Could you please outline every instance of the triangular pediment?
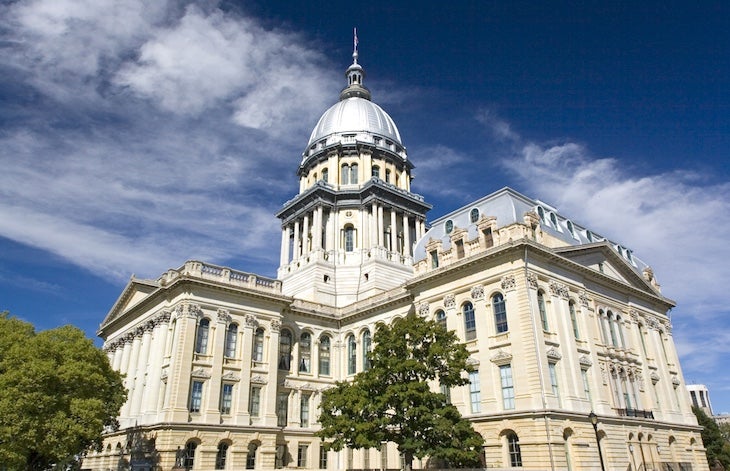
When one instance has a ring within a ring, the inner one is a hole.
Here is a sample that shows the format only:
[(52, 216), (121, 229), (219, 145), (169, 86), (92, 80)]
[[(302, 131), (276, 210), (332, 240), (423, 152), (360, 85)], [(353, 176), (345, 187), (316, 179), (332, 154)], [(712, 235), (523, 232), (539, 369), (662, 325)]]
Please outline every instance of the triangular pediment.
[(599, 242), (597, 243), (555, 248), (556, 253), (570, 260), (616, 280), (653, 295), (660, 295), (659, 290), (643, 277), (638, 268), (632, 265), (626, 260), (615, 252), (608, 242)]
[(130, 309), (148, 297), (160, 287), (155, 280), (143, 280), (132, 277), (125, 287), (122, 293), (114, 304), (101, 324), (100, 329), (121, 316)]

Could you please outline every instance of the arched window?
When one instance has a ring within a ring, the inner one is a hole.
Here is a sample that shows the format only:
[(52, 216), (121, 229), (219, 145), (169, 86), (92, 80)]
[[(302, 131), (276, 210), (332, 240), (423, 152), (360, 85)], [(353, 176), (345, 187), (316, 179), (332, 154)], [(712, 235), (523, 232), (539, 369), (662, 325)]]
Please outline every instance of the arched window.
[(554, 229), (558, 230), (558, 225), (557, 218), (555, 214), (556, 213), (551, 212), (550, 215), (550, 221)]
[(344, 244), (346, 252), (353, 252), (354, 248), (355, 231), (353, 225), (347, 225), (344, 230)]
[(506, 437), (507, 441), (509, 458), (511, 468), (512, 467), (521, 467), (522, 463), (521, 454), (518, 436), (513, 432), (509, 432)]
[(232, 323), (228, 326), (226, 333), (225, 351), (224, 354), (225, 357), (231, 358), (235, 357), (236, 353), (236, 347), (238, 330), (237, 325), (238, 324)]
[(601, 309), (599, 309), (598, 321), (600, 325), (601, 335), (604, 345), (609, 345), (609, 339), (607, 329), (607, 320), (605, 312)]
[(447, 327), (446, 313), (442, 310), (437, 310), (435, 315), (435, 319), (438, 324), (442, 326), (445, 330)]
[(372, 174), (371, 172), (372, 177), (380, 178), (380, 170), (379, 166), (373, 166), (372, 169)]
[(191, 442), (186, 443), (184, 451), (183, 461), (183, 465), (186, 470), (191, 470), (194, 466), (195, 452), (197, 447), (197, 443), (193, 441), (189, 441)]
[(356, 343), (354, 335), (349, 335), (347, 341), (347, 370), (348, 374), (355, 374), (356, 370)]
[(280, 334), (279, 347), (279, 357), (278, 368), (284, 370), (290, 370), (291, 356), (292, 341), (293, 339), (292, 334), (288, 329), (283, 329)]
[(253, 360), (257, 362), (263, 362), (264, 354), (264, 332), (263, 328), (257, 328), (254, 338)]
[(229, 448), (228, 444), (224, 443), (220, 443), (218, 446), (216, 455), (215, 464), (215, 469), (220, 470), (225, 469), (228, 449)]
[(248, 447), (248, 451), (246, 459), (246, 469), (255, 469), (256, 459), (256, 453), (258, 447), (256, 443), (250, 443)]
[(358, 182), (358, 165), (357, 163), (353, 163), (350, 167), (350, 184), (357, 184)]
[(539, 313), (542, 325), (543, 331), (548, 331), (549, 329), (548, 321), (547, 316), (544, 298), (544, 293), (540, 290), (537, 294), (538, 305)]
[(321, 176), (322, 181), (326, 183), (328, 182), (328, 170), (329, 169), (326, 168), (322, 169)]
[(390, 169), (386, 169), (385, 172), (385, 181), (388, 183), (392, 182), (391, 181), (391, 171)]
[(205, 354), (207, 350), (209, 334), (209, 325), (210, 321), (206, 318), (202, 318), (199, 323), (196, 339), (196, 344), (195, 353), (200, 354)]
[(330, 337), (325, 335), (320, 338), (319, 349), (319, 374), (324, 375), (330, 375), (330, 358), (331, 342)]
[(500, 293), (496, 293), (492, 298), (492, 305), (494, 314), (496, 331), (498, 333), (508, 332), (508, 325), (506, 311), (506, 307), (503, 295)]
[(465, 330), (465, 340), (471, 340), (476, 338), (476, 329), (474, 309), (472, 303), (466, 302), (462, 307), (462, 313), (464, 318)]
[(340, 184), (343, 185), (347, 185), (349, 182), (349, 167), (346, 163), (341, 166), (341, 173)]
[(617, 315), (616, 318), (616, 325), (618, 332), (619, 339), (621, 344), (621, 347), (626, 348), (625, 338), (624, 337), (622, 325), (622, 319), (621, 317)]
[(299, 372), (310, 373), (311, 371), (311, 335), (306, 332), (301, 334), (300, 338), (299, 347)]
[(371, 335), (369, 330), (365, 330), (362, 335), (363, 355), (363, 371), (370, 369), (370, 361), (368, 355), (371, 350)]
[(538, 206), (537, 209), (538, 215), (540, 219), (540, 221), (544, 223), (545, 221), (545, 214), (544, 209), (540, 206)]
[(611, 340), (611, 344), (615, 347), (619, 346), (618, 345), (618, 339), (616, 333), (615, 324), (614, 326), (615, 320), (612, 311), (608, 311), (607, 316)]
[(569, 303), (569, 313), (575, 340), (579, 340), (580, 338), (579, 331), (576, 314), (575, 307), (575, 302), (571, 300)]

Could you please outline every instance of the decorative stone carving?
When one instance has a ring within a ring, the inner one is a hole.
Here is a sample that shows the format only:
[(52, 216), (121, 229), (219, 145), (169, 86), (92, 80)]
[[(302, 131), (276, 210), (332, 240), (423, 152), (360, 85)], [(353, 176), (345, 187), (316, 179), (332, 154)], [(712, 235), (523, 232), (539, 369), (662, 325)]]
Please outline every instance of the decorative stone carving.
[(203, 312), (200, 306), (196, 304), (188, 304), (185, 306), (187, 309), (186, 315), (190, 318), (199, 319), (203, 316)]
[(538, 288), (538, 280), (537, 275), (531, 272), (528, 272), (526, 277), (527, 279), (527, 283), (529, 288), (536, 289)]
[(581, 290), (579, 293), (578, 297), (579, 301), (582, 306), (587, 307), (589, 303), (589, 299), (585, 290)]
[(190, 375), (193, 378), (208, 379), (212, 376), (207, 371), (202, 368), (198, 368), (198, 369), (193, 370)]
[(250, 382), (253, 384), (259, 384), (263, 385), (267, 384), (267, 378), (264, 376), (260, 375), (256, 375), (251, 377)]
[(466, 364), (474, 367), (478, 367), (480, 363), (478, 359), (470, 356), (470, 357), (467, 358), (466, 363)]
[(600, 363), (600, 369), (603, 385), (607, 385), (608, 383), (608, 373), (607, 368), (605, 363)]
[(549, 287), (551, 294), (564, 298), (568, 298), (569, 291), (566, 285), (555, 281), (551, 281)]
[(256, 316), (252, 314), (246, 314), (244, 318), (244, 322), (246, 327), (249, 327), (253, 328), (257, 327), (258, 324)]
[(507, 275), (501, 278), (501, 288), (504, 290), (511, 290), (516, 288), (516, 281), (513, 275)]
[(484, 298), (484, 288), (482, 285), (478, 285), (471, 288), (471, 298), (475, 300), (480, 300)]
[(490, 361), (498, 365), (505, 365), (511, 363), (513, 357), (511, 353), (506, 352), (500, 348), (497, 353), (490, 358)]
[(240, 381), (240, 378), (232, 372), (229, 372), (222, 376), (222, 380), (232, 382), (236, 382)]
[(661, 324), (663, 324), (665, 331), (667, 334), (671, 334), (672, 332), (672, 325), (669, 321), (665, 321)]
[(652, 329), (654, 330), (658, 330), (659, 326), (659, 325), (655, 318), (651, 317), (648, 317), (647, 320), (647, 326)]
[(281, 326), (281, 322), (277, 319), (272, 319), (270, 323), (271, 331), (276, 333), (280, 332)]
[(558, 361), (562, 359), (562, 355), (560, 353), (555, 347), (551, 347), (551, 348), (547, 350), (546, 354), (548, 358), (548, 359), (556, 361)]
[(674, 388), (676, 389), (681, 383), (677, 376), (673, 376), (671, 381)]
[(426, 317), (429, 315), (430, 311), (429, 303), (425, 302), (421, 303), (420, 303), (417, 309), (418, 314), (422, 317)]
[(629, 311), (629, 315), (633, 323), (638, 323), (639, 316), (639, 312), (638, 311), (634, 309), (630, 309)]
[(445, 296), (444, 301), (444, 306), (447, 308), (455, 308), (456, 304), (455, 300), (455, 296), (452, 294)]
[(584, 367), (588, 368), (592, 366), (592, 362), (588, 356), (584, 355), (583, 355), (579, 357), (579, 364)]
[(660, 379), (659, 375), (655, 372), (653, 372), (650, 374), (650, 378), (653, 384), (655, 385)]
[(230, 323), (232, 319), (228, 310), (222, 309), (218, 309), (217, 312), (217, 322), (226, 324)]

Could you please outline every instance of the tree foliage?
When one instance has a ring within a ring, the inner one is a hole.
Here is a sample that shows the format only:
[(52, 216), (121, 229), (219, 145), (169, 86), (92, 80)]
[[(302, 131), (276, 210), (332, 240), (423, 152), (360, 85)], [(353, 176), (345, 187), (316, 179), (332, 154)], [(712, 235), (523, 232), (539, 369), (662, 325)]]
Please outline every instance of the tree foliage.
[(693, 406), (692, 409), (698, 421), (698, 423), (703, 429), (701, 433), (703, 444), (706, 450), (707, 457), (710, 467), (714, 467), (719, 462), (725, 470), (730, 468), (730, 444), (723, 435), (721, 430), (717, 423), (710, 417), (699, 407)]
[(339, 382), (322, 396), (320, 421), (322, 428), (317, 434), (327, 441), (325, 445), (338, 451), (344, 447), (359, 448), (379, 448), (383, 442), (394, 442), (404, 457), (409, 470), (413, 457), (430, 457), (443, 460), (453, 467), (476, 466), (479, 462), (483, 439), (448, 401), (445, 395), (431, 390), (438, 385), (453, 387), (467, 384), (468, 380), (463, 373), (470, 371), (467, 350), (454, 334), (435, 322), (412, 314), (389, 325), (380, 324), (376, 329), (373, 349), (369, 356), (371, 368), (356, 375), (352, 382)]
[(8, 469), (46, 469), (53, 464), (65, 463), (99, 441), (104, 427), (116, 425), (116, 417), (126, 397), (121, 375), (112, 369), (105, 354), (76, 327), (66, 326), (36, 333), (32, 325), (10, 316), (7, 312), (0, 314), (0, 462)]

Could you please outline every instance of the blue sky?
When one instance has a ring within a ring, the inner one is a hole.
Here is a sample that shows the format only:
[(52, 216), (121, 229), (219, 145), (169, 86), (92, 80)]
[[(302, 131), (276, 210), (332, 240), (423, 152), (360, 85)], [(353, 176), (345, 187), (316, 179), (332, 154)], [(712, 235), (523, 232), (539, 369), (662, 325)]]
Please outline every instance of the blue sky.
[(352, 51), (352, 27), (358, 26), (361, 62), (373, 97), (396, 121), (415, 167), (413, 189), (434, 205), (430, 220), (506, 185), (547, 202), (578, 223), (623, 244), (652, 266), (665, 294), (679, 303), (671, 314), (686, 381), (708, 384), (715, 412), (730, 411), (730, 316), (725, 283), (730, 280), (730, 245), (724, 241), (730, 228), (730, 8), (727, 2), (557, 2), (409, 2), (366, 2), (317, 8), (306, 2), (147, 2), (140, 0), (35, 0), (0, 5), (0, 306), (44, 329), (71, 323), (92, 335), (131, 275), (153, 278), (189, 259), (200, 259), (264, 275), (274, 275), (278, 264), (279, 228), (274, 214), (298, 189), (295, 172), (310, 132), (322, 112), (336, 101)]

